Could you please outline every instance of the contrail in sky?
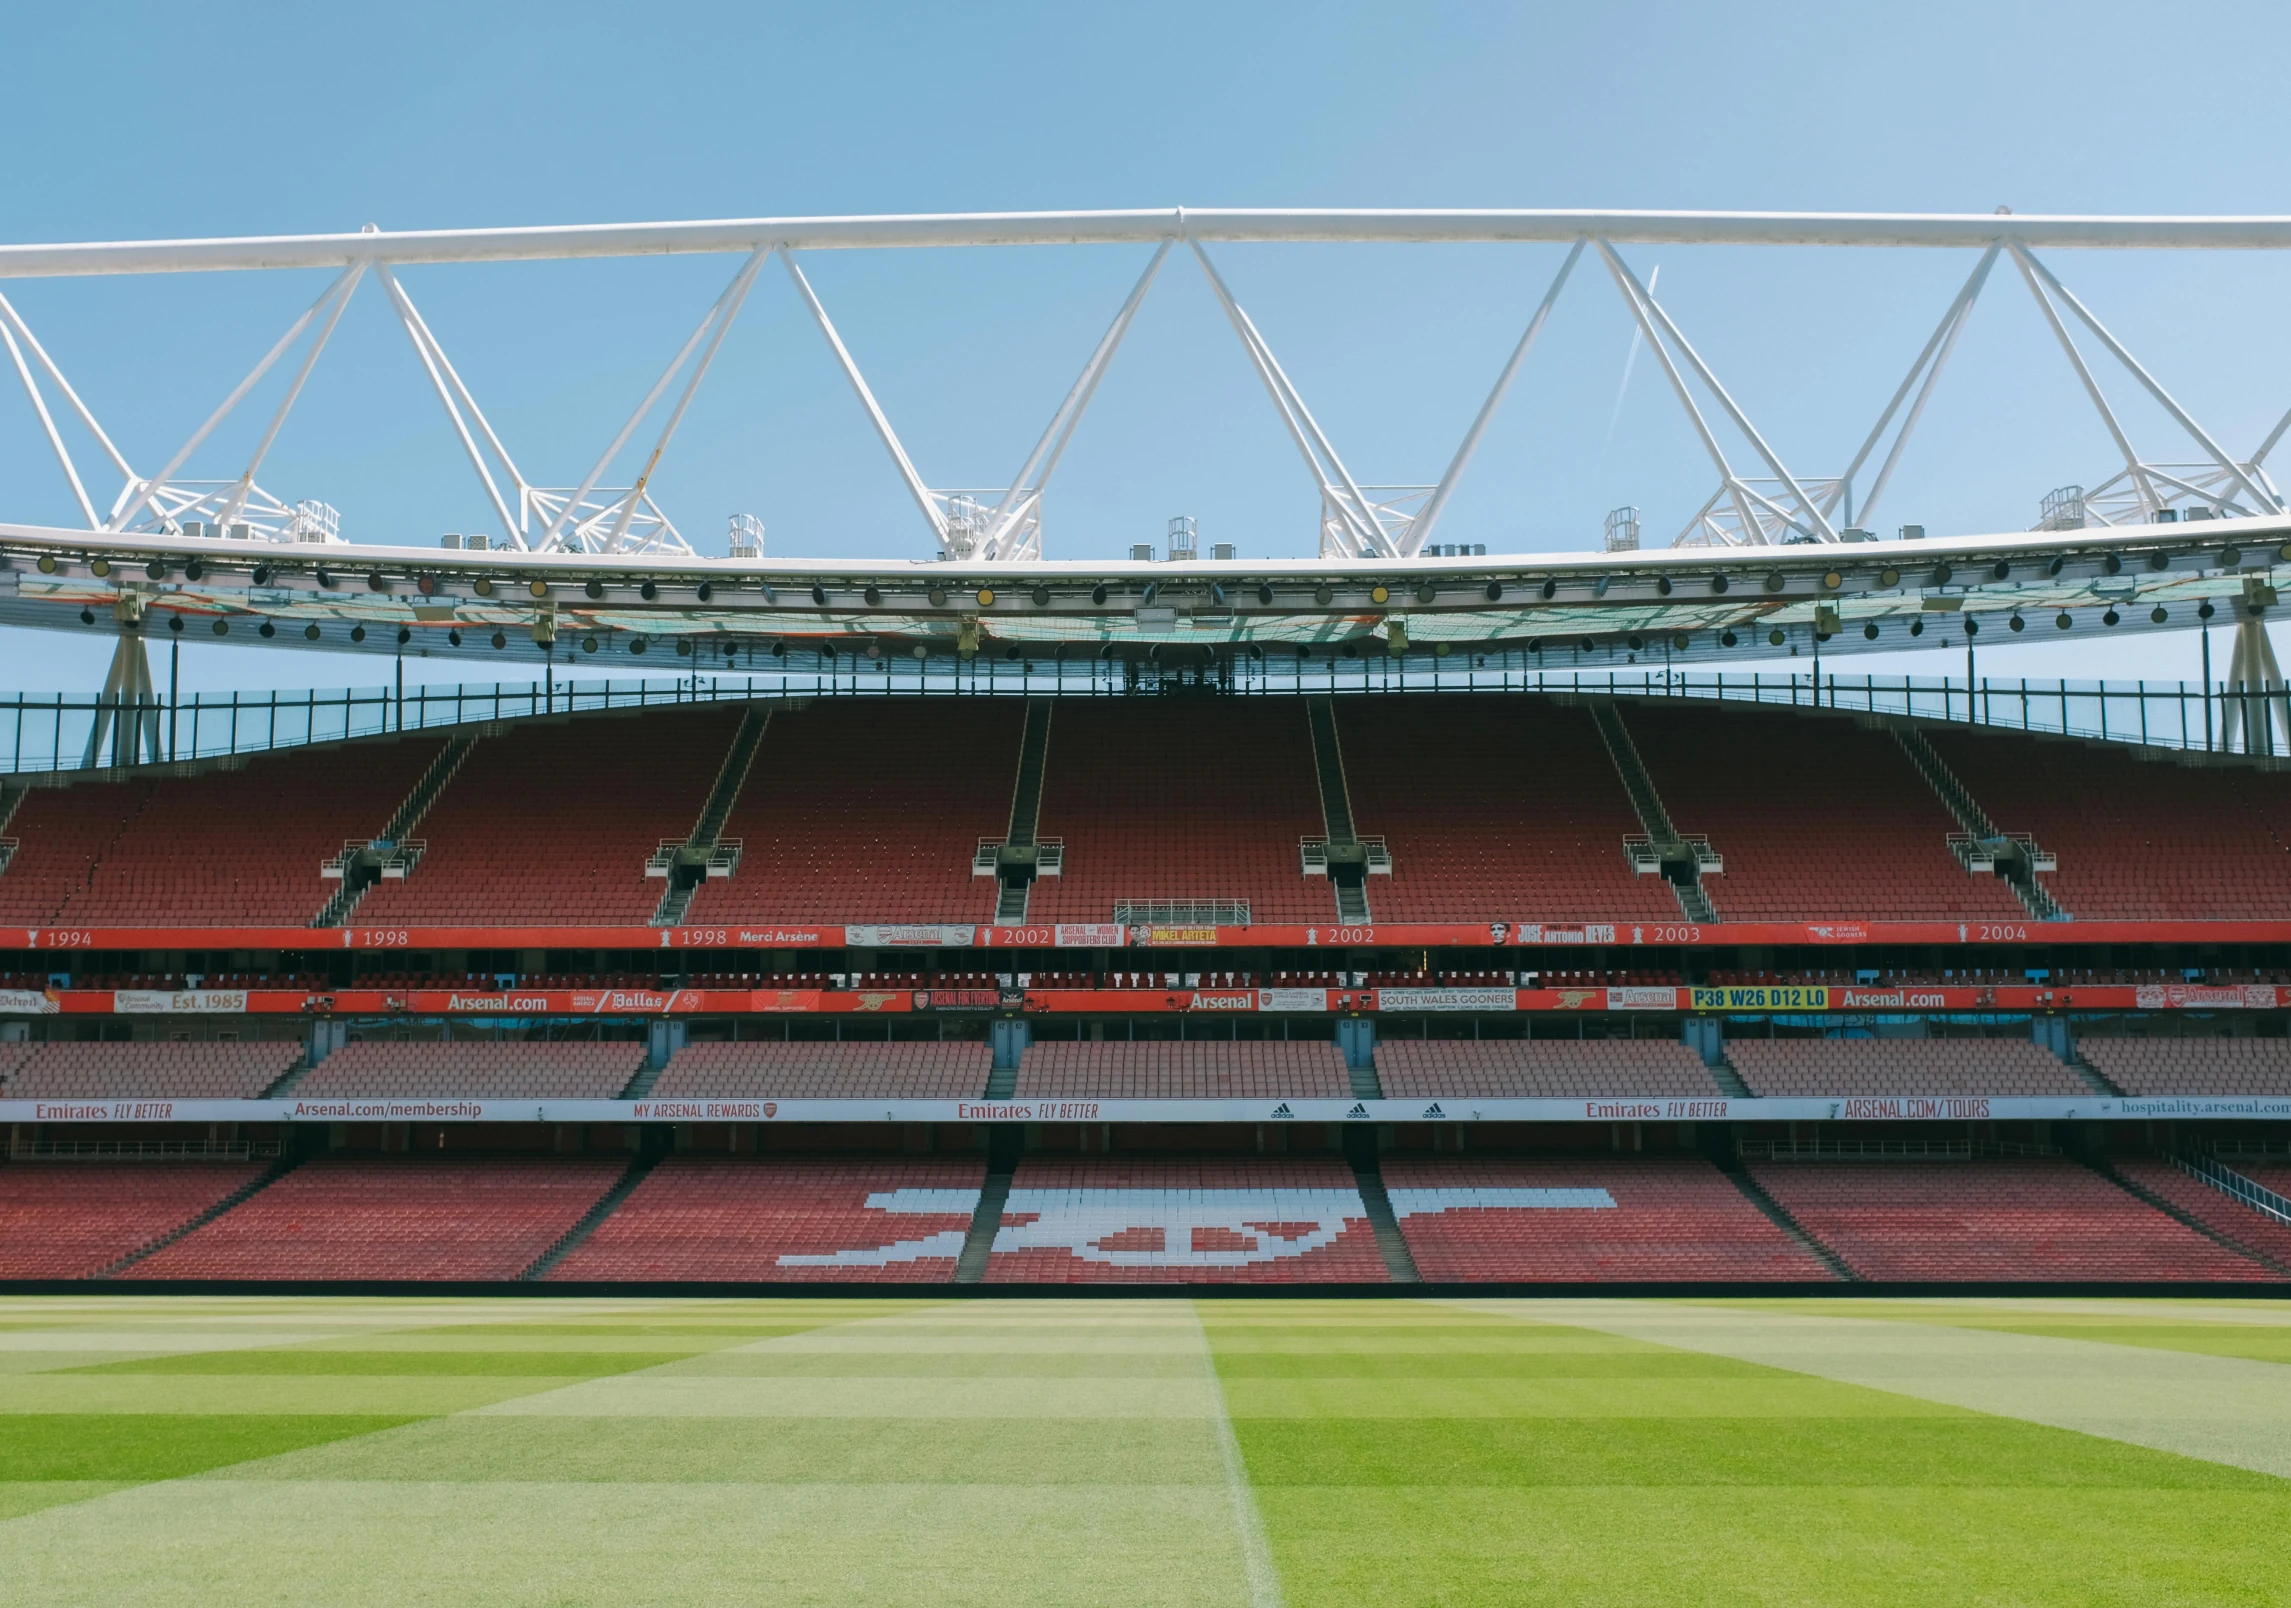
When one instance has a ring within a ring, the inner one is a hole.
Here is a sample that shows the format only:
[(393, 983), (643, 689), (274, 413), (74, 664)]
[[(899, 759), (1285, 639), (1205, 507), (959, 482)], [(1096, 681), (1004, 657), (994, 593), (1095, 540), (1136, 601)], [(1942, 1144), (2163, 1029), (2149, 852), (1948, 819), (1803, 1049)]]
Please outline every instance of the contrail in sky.
[[(1642, 336), (1638, 322), (1634, 318), (1630, 342), (1618, 392), (1610, 418), (1606, 439), (1610, 442), (1628, 389), (1636, 359), (1640, 349)], [(1660, 269), (1658, 264), (1650, 274), (1647, 283), (1647, 295), (1651, 299), (1659, 279)]]

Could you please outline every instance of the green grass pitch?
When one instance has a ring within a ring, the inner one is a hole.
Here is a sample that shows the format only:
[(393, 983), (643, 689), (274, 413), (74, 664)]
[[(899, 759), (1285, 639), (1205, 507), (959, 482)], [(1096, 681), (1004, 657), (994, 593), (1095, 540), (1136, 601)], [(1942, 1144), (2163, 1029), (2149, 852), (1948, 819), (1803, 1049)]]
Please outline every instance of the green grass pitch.
[(12, 1604), (1290, 1604), (2273, 1604), (2291, 1600), (2291, 1303), (2088, 1300), (1713, 1302), (1333, 1300), (365, 1300), (126, 1297), (0, 1299), (0, 1602)]

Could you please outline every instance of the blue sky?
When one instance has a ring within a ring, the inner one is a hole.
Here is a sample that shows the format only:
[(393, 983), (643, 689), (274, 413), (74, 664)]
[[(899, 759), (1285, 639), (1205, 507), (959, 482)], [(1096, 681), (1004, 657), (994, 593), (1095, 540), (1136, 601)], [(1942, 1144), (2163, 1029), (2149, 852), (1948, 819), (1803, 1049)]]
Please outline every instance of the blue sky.
[[(0, 235), (22, 241), (748, 215), (1170, 205), (1404, 205), (2170, 212), (2286, 212), (2280, 110), (2235, 66), (2170, 41), (2233, 41), (2234, 60), (2278, 61), (2291, 29), (2280, 6), (1439, 6), (1327, 4), (1124, 7), (51, 7), (13, 17)], [(1560, 248), (1252, 247), (1220, 252), (1223, 271), (1361, 479), (1435, 480), (1559, 259)], [(998, 485), (1011, 474), (1145, 260), (1142, 247), (814, 256), (810, 274), (929, 482)], [(1316, 494), (1196, 270), (1171, 260), (1049, 495), (1045, 540), (1054, 556), (1113, 555), (1185, 512), (1248, 556), (1309, 553)], [(1635, 248), (1628, 254), (1790, 465), (1807, 476), (1841, 468), (1971, 265), (1969, 253)], [(702, 551), (720, 551), (728, 513), (759, 513), (775, 554), (925, 556), (928, 537), (783, 275), (760, 283), (655, 482), (660, 500)], [(726, 258), (414, 269), (405, 281), (532, 477), (575, 481), (737, 265)], [(1681, 528), (1715, 479), (1652, 362), (1614, 408), (1630, 329), (1611, 287), (1585, 264), (1487, 441), (1441, 533), (1511, 551), (1594, 546), (1607, 508), (1638, 504), (1653, 542)], [(10, 283), (6, 290), (139, 466), (163, 460), (323, 285), (323, 278), (273, 274)], [(2022, 528), (2049, 487), (2108, 475), (2112, 448), (2024, 290), (1998, 272), (1876, 523), (1948, 531)], [(484, 523), (484, 500), (374, 286), (361, 291), (261, 477), (276, 492), (334, 502), (353, 540), (419, 542)], [(2247, 452), (2291, 403), (2290, 261), (2255, 254), (2055, 254), (2051, 264), (2230, 447)], [(69, 496), (13, 383), (0, 387), (0, 482), (7, 516), (69, 522)], [(2192, 676), (2190, 638), (2100, 649), (2026, 647), (1987, 655), (1995, 673)], [(365, 667), (338, 659), (214, 648), (184, 655), (188, 686), (335, 684)], [(0, 686), (92, 687), (105, 643), (14, 634)], [(233, 475), (267, 413), (260, 392), (189, 471)], [(2162, 415), (2102, 373), (2147, 456), (2187, 457)]]

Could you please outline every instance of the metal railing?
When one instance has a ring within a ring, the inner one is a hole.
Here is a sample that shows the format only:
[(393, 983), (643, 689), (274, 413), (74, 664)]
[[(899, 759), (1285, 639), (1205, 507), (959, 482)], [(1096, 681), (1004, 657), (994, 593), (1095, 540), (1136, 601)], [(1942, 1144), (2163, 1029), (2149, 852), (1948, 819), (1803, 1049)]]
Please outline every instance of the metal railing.
[(2175, 1155), (2170, 1158), (2176, 1167), (2213, 1188), (2238, 1200), (2279, 1223), (2291, 1224), (2291, 1200), (2208, 1157)]
[(156, 1161), (194, 1159), (233, 1160), (277, 1158), (282, 1152), (281, 1140), (214, 1139), (192, 1140), (49, 1140), (18, 1136), (12, 1140), (8, 1153), (10, 1160), (91, 1161), (146, 1160)]
[[(470, 683), (322, 690), (147, 695), (137, 708), (154, 711), (166, 761), (210, 760), (364, 737), (575, 713), (732, 702), (878, 696), (1146, 696), (1197, 692), (1248, 695), (1518, 692), (1813, 708), (2105, 740), (2180, 750), (2223, 752), (2231, 707), (2252, 751), (2271, 753), (2270, 700), (2229, 684), (2057, 681), (1818, 675), (1802, 673), (1549, 669), (1534, 654), (1514, 651), (1481, 655), (1238, 659), (1190, 667), (1102, 660), (871, 660), (851, 655), (812, 664), (667, 679)], [(120, 711), (117, 697), (0, 694), (0, 762), (11, 776), (80, 770), (96, 718)]]

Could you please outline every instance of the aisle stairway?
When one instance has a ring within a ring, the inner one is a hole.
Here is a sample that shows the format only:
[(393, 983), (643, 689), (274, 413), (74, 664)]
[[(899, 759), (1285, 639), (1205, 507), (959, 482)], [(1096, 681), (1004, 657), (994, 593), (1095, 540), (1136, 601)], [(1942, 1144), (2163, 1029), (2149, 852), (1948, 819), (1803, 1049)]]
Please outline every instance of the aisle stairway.
[(1671, 886), (1683, 916), (1691, 922), (1714, 923), (1720, 918), (1700, 880), (1705, 863), (1719, 864), (1707, 843), (1686, 839), (1675, 828), (1612, 699), (1594, 697), (1588, 700), (1591, 715), (1647, 836), (1646, 850), (1660, 865), (1662, 875)]
[(738, 866), (737, 848), (727, 857), (719, 857), (723, 827), (737, 801), (771, 721), (770, 709), (752, 705), (744, 716), (691, 833), (668, 860), (666, 885), (650, 925), (664, 927), (682, 925), (697, 888), (711, 875), (728, 876)]
[(1990, 868), (2005, 881), (2032, 918), (2043, 921), (2073, 920), (2039, 881), (2036, 872), (2053, 864), (2026, 834), (2009, 835), (2000, 830), (1964, 784), (1956, 777), (1922, 731), (1905, 720), (1892, 724), (1895, 737), (1913, 765), (1960, 826), (1963, 837), (1951, 839), (1950, 847), (1971, 874), (1985, 874)]
[(1306, 700), (1319, 795), (1324, 821), (1326, 871), (1335, 895), (1337, 921), (1348, 924), (1365, 924), (1374, 920), (1365, 886), (1370, 853), (1356, 833), (1332, 699), (1321, 697)]
[(401, 876), (419, 859), (420, 847), (410, 836), (479, 740), (475, 732), (464, 732), (451, 738), (365, 849), (353, 855), (347, 848), (342, 858), (342, 882), (310, 923), (315, 928), (341, 927), (371, 889), (382, 881), (384, 861), (394, 859)]

